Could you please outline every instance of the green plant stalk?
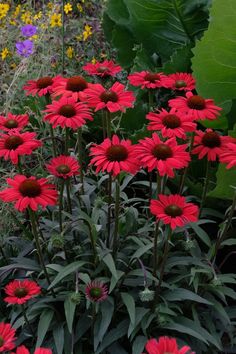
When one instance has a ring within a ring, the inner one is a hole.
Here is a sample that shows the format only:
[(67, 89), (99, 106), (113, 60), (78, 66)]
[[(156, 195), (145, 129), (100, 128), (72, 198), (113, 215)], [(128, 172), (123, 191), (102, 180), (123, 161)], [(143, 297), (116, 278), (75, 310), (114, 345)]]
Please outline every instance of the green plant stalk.
[(84, 194), (84, 181), (83, 168), (83, 164), (82, 147), (82, 130), (81, 127), (78, 131), (78, 156), (80, 167), (80, 174), (81, 190), (82, 194)]
[[(181, 177), (180, 180), (179, 194), (182, 194), (185, 182), (187, 175), (188, 169), (188, 165), (186, 168), (185, 166), (184, 172)], [(190, 155), (193, 147), (193, 146), (195, 134), (196, 133), (192, 132), (190, 142), (189, 149), (189, 153)]]
[(157, 263), (158, 265), (157, 258), (157, 247), (159, 232), (159, 222), (157, 222), (155, 226), (154, 238), (153, 249), (153, 276), (156, 277), (157, 277)]
[(68, 210), (71, 215), (72, 213), (72, 206), (70, 194), (70, 179), (69, 177), (66, 181), (66, 190), (67, 194)]
[(112, 177), (111, 173), (109, 173), (108, 182), (108, 211), (107, 228), (107, 235), (106, 246), (109, 247), (110, 236), (111, 224), (111, 211), (112, 193)]
[(62, 40), (62, 75), (64, 75), (65, 65), (65, 21), (64, 10), (65, 0), (62, 0), (62, 34), (61, 32)]
[(213, 255), (213, 259), (214, 259), (213, 263), (215, 263), (217, 253), (219, 249), (221, 244), (224, 240), (227, 234), (227, 232), (231, 224), (234, 213), (236, 206), (236, 191), (235, 191), (230, 211), (228, 216), (227, 221), (224, 225), (223, 229), (217, 240), (215, 245), (215, 249)]
[(149, 109), (149, 113), (151, 111), (153, 104), (153, 97), (152, 90), (150, 89), (148, 89), (148, 97)]
[(25, 308), (24, 304), (22, 304), (21, 307), (23, 315), (25, 322), (29, 328), (33, 336), (35, 335), (35, 334), (31, 325), (28, 319)]
[(107, 138), (106, 137), (106, 117), (103, 110), (102, 111), (102, 121), (103, 135), (103, 139)]
[(53, 128), (51, 124), (49, 124), (49, 128), (50, 136), (52, 141), (52, 145), (53, 157), (56, 157), (57, 155), (56, 147), (55, 138), (54, 132)]
[(19, 172), (19, 173), (23, 175), (24, 174), (23, 171), (21, 162), (21, 158), (22, 157), (18, 156), (18, 166), (17, 164)]
[(157, 195), (161, 194), (162, 189), (161, 185), (162, 187), (162, 177), (160, 176), (158, 170), (157, 172), (157, 177), (156, 175), (157, 179)]
[(109, 110), (107, 108), (106, 113), (106, 117), (107, 133), (107, 137), (110, 138), (111, 138), (111, 114)]
[(62, 234), (63, 230), (62, 216), (63, 204), (63, 195), (65, 182), (64, 179), (61, 179), (61, 184), (59, 194), (59, 219), (60, 231)]
[(66, 127), (65, 130), (65, 155), (68, 155), (69, 153), (69, 128)]
[(115, 186), (116, 186), (115, 191), (115, 225), (114, 229), (113, 246), (113, 256), (115, 260), (116, 256), (118, 248), (118, 234), (119, 220), (120, 202), (120, 187), (119, 176), (116, 177)]
[(40, 263), (44, 273), (44, 274), (49, 286), (51, 284), (49, 276), (44, 262), (42, 250), (40, 244), (39, 235), (37, 229), (37, 223), (34, 211), (33, 211), (29, 208), (28, 208), (31, 224), (32, 230), (32, 234), (33, 234), (36, 245), (37, 251), (39, 258)]
[(201, 200), (201, 202), (199, 214), (199, 218), (200, 218), (202, 211), (203, 208), (206, 200), (206, 197), (208, 189), (209, 184), (210, 170), (210, 163), (207, 159), (206, 166), (206, 174), (204, 184)]

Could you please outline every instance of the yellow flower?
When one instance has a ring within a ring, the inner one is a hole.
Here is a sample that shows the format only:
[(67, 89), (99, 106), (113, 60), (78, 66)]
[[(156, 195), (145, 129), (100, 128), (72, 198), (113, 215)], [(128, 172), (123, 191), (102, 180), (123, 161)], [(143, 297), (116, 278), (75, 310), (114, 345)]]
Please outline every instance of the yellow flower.
[(93, 57), (91, 61), (92, 64), (96, 64), (97, 60)]
[(0, 19), (1, 19), (5, 17), (6, 17), (7, 14), (10, 8), (9, 4), (5, 3), (0, 3)]
[(92, 27), (88, 25), (85, 25), (85, 27), (83, 33), (83, 40), (86, 41), (92, 34)]
[(50, 9), (50, 11), (53, 7), (53, 5), (50, 1), (47, 5), (48, 9)]
[(11, 19), (9, 22), (11, 25), (16, 26), (17, 24), (18, 23), (14, 20), (16, 19)]
[(64, 12), (67, 14), (72, 11), (72, 5), (68, 2), (64, 7)]
[(39, 20), (42, 16), (42, 11), (39, 11), (41, 12), (37, 12), (39, 13), (34, 15), (34, 20)]
[(16, 18), (19, 14), (21, 10), (21, 5), (17, 5), (14, 12), (13, 13), (13, 18)]
[(47, 27), (48, 26), (44, 23), (39, 26), (43, 29), (46, 29)]
[(77, 35), (76, 37), (77, 41), (82, 41), (83, 37), (82, 35)]
[(38, 38), (38, 35), (37, 36), (36, 34), (32, 36), (31, 35), (30, 40), (35, 40), (35, 42)]
[(24, 12), (21, 16), (21, 20), (26, 24), (32, 24), (33, 22), (31, 18), (31, 12), (28, 11)]
[(5, 60), (6, 58), (6, 57), (10, 55), (10, 54), (9, 50), (5, 47), (1, 52), (1, 57), (3, 62)]
[(62, 14), (58, 14), (54, 13), (55, 14), (52, 14), (50, 21), (51, 28), (52, 27), (60, 27), (62, 26), (61, 15)]
[(13, 63), (10, 64), (10, 67), (13, 71), (17, 66), (17, 64), (13, 62)]
[(72, 59), (74, 55), (74, 50), (70, 45), (66, 51), (66, 54), (69, 59)]
[(81, 4), (77, 4), (77, 8), (80, 13), (84, 12), (83, 11), (83, 8)]

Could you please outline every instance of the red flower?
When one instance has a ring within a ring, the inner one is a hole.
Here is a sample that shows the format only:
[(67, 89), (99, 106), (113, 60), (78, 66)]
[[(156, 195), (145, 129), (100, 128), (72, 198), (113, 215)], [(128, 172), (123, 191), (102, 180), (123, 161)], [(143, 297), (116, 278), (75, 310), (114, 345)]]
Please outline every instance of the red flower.
[(5, 352), (11, 350), (15, 347), (15, 343), (14, 342), (16, 339), (15, 334), (16, 330), (14, 328), (13, 329), (9, 323), (0, 322), (0, 352)]
[(29, 118), (27, 114), (21, 115), (15, 115), (11, 113), (8, 113), (7, 116), (8, 117), (0, 116), (0, 130), (7, 131), (11, 131), (9, 130), (16, 129), (21, 130), (28, 124)]
[(120, 140), (117, 135), (113, 135), (112, 139), (107, 138), (99, 145), (95, 144), (91, 149), (90, 156), (94, 156), (91, 160), (90, 165), (93, 164), (97, 167), (96, 170), (96, 174), (100, 171), (106, 171), (113, 174), (113, 177), (117, 175), (122, 171), (128, 172), (132, 174), (136, 173), (139, 167), (139, 165), (136, 154), (134, 146), (132, 146), (130, 140)]
[[(176, 339), (172, 338), (164, 337), (160, 337), (158, 341), (155, 339), (149, 339), (145, 347), (146, 351), (147, 349), (148, 354), (185, 354), (187, 353), (192, 349), (188, 346), (184, 346), (180, 349), (178, 349), (178, 345)], [(190, 354), (194, 354), (192, 351)]]
[(106, 285), (101, 282), (95, 280), (86, 285), (85, 293), (86, 297), (86, 298), (93, 302), (100, 302), (106, 300), (106, 299), (108, 295), (108, 289)]
[(47, 76), (48, 77), (44, 77), (37, 79), (39, 80), (30, 80), (23, 86), (23, 90), (27, 91), (26, 94), (26, 95), (30, 95), (34, 96), (38, 95), (39, 96), (44, 96), (53, 92), (53, 87), (55, 80), (58, 80), (60, 76), (58, 76), (54, 78)]
[(188, 152), (186, 152), (187, 144), (182, 145), (178, 145), (175, 137), (165, 141), (161, 141), (159, 137), (156, 133), (153, 133), (151, 138), (147, 138), (140, 140), (138, 145), (135, 146), (136, 153), (143, 167), (147, 167), (149, 172), (155, 169), (157, 169), (161, 177), (162, 176), (166, 175), (170, 177), (174, 177), (174, 173), (173, 169), (181, 169), (187, 166), (190, 160), (190, 156)]
[(80, 94), (80, 100), (88, 102), (90, 107), (94, 107), (96, 111), (106, 108), (108, 111), (113, 112), (121, 111), (124, 112), (126, 108), (132, 107), (135, 100), (135, 97), (132, 91), (126, 91), (125, 86), (116, 81), (110, 89), (105, 89), (102, 85), (98, 84), (90, 84), (88, 89), (84, 90), (84, 92)]
[[(34, 352), (34, 354), (52, 354), (52, 350), (51, 349), (43, 348), (37, 348)], [(30, 354), (29, 350), (23, 345), (19, 347), (16, 350), (16, 354)]]
[(164, 109), (160, 110), (159, 113), (155, 113), (151, 112), (145, 116), (150, 122), (147, 128), (149, 130), (154, 130), (161, 131), (162, 137), (167, 138), (176, 137), (184, 139), (186, 138), (186, 132), (193, 132), (196, 128), (196, 124), (191, 121), (186, 114), (181, 114), (173, 108), (168, 112)]
[(201, 131), (196, 131), (196, 135), (194, 139), (194, 147), (195, 147), (192, 151), (193, 154), (198, 154), (198, 159), (202, 159), (205, 155), (209, 161), (215, 161), (220, 155), (223, 151), (223, 149), (227, 147), (228, 143), (236, 141), (236, 140), (228, 136), (222, 136), (216, 132), (211, 129), (206, 129), (206, 131), (205, 132)]
[(66, 98), (68, 97), (62, 97), (57, 101), (53, 101), (52, 104), (47, 105), (47, 109), (44, 111), (48, 113), (44, 118), (44, 120), (49, 122), (54, 128), (58, 126), (62, 127), (62, 128), (66, 127), (71, 128), (75, 130), (86, 124), (86, 120), (93, 120), (89, 109), (87, 105), (83, 103), (77, 101), (72, 97)]
[(180, 96), (176, 98), (172, 99), (168, 102), (169, 106), (175, 108), (182, 113), (186, 113), (189, 117), (190, 118), (194, 120), (202, 120), (206, 119), (213, 120), (217, 118), (217, 115), (219, 115), (222, 108), (219, 107), (215, 105), (213, 99), (206, 99), (201, 96), (197, 95), (195, 95), (191, 92), (187, 92), (185, 97)]
[(4, 288), (5, 292), (8, 296), (3, 300), (6, 302), (12, 304), (23, 304), (36, 295), (40, 294), (41, 290), (41, 289), (36, 282), (28, 280), (22, 280), (24, 281), (17, 280), (15, 280), (11, 282)]
[(228, 169), (232, 168), (232, 167), (236, 166), (236, 143), (229, 143), (227, 144), (226, 144), (219, 157), (220, 158), (220, 162), (222, 163), (229, 164), (225, 167)]
[(78, 162), (76, 158), (69, 156), (61, 155), (57, 157), (56, 157), (51, 160), (49, 164), (46, 165), (47, 170), (52, 174), (57, 177), (60, 177), (66, 179), (76, 175), (79, 174), (79, 167), (80, 169)]
[(187, 203), (185, 197), (181, 196), (177, 194), (173, 195), (168, 195), (170, 196), (160, 194), (158, 196), (159, 200), (151, 200), (150, 209), (152, 214), (156, 216), (157, 220), (162, 220), (164, 224), (170, 224), (171, 229), (175, 229), (177, 227), (181, 227), (185, 225), (190, 222), (194, 222), (198, 220), (198, 212), (199, 208), (192, 203)]
[(187, 73), (177, 72), (178, 73), (171, 74), (170, 73), (169, 78), (173, 80), (171, 87), (174, 90), (178, 90), (182, 91), (182, 90), (186, 91), (190, 91), (194, 89), (195, 89), (195, 80), (191, 74)]
[(11, 188), (7, 188), (0, 192), (0, 199), (6, 202), (15, 202), (15, 208), (22, 212), (28, 207), (35, 211), (41, 206), (45, 208), (50, 205), (55, 205), (57, 202), (57, 192), (53, 184), (49, 184), (46, 178), (37, 179), (34, 177), (27, 177), (23, 175), (17, 175), (12, 179), (8, 177), (7, 182), (10, 187)]
[(90, 75), (95, 75), (103, 77), (112, 76), (114, 76), (122, 70), (121, 66), (117, 65), (111, 60), (105, 60), (102, 62), (96, 62), (95, 64), (89, 63), (83, 66), (82, 68)]
[(72, 76), (74, 77), (67, 78), (59, 77), (55, 79), (55, 82), (53, 86), (53, 97), (62, 96), (67, 97), (71, 97), (76, 101), (80, 100), (79, 99), (79, 94), (83, 91), (88, 87), (88, 83), (87, 82), (83, 77), (79, 76)]
[(4, 157), (5, 160), (11, 160), (13, 164), (17, 164), (19, 156), (29, 155), (32, 154), (33, 150), (34, 150), (42, 145), (41, 141), (35, 139), (36, 135), (36, 133), (25, 132), (26, 133), (20, 133), (17, 129), (13, 129), (8, 132), (8, 134), (5, 134), (1, 135), (0, 140), (0, 157)]
[(158, 88), (163, 87), (167, 88), (171, 86), (173, 84), (173, 80), (171, 79), (167, 76), (160, 72), (161, 73), (152, 73), (148, 71), (144, 71), (140, 72), (137, 72), (133, 73), (128, 76), (128, 80), (129, 80), (131, 85), (136, 86), (141, 86), (142, 89), (147, 88), (155, 89)]

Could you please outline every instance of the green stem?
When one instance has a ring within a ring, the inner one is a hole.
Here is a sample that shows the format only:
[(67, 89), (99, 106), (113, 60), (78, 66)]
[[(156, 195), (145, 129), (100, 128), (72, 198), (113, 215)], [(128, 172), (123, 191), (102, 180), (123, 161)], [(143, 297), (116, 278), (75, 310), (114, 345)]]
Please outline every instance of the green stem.
[(111, 114), (109, 110), (106, 110), (106, 115), (107, 131), (107, 137), (110, 138), (111, 138)]
[(120, 203), (120, 189), (119, 176), (117, 176), (115, 183), (116, 188), (115, 189), (115, 225), (113, 241), (113, 256), (115, 260), (116, 256), (118, 248), (118, 231), (119, 221)]
[(32, 335), (35, 335), (31, 325), (28, 319), (25, 308), (24, 304), (22, 304), (21, 307), (24, 319), (25, 319), (25, 323), (26, 323), (30, 330)]
[(151, 111), (153, 104), (153, 97), (152, 90), (150, 89), (148, 89), (148, 95), (149, 107), (149, 111)]
[(68, 155), (69, 153), (69, 128), (66, 127), (65, 130), (65, 155)]
[[(190, 166), (186, 166), (188, 167), (185, 167), (184, 172), (181, 177), (180, 181), (179, 194), (182, 194), (185, 182), (187, 176), (188, 168)], [(193, 147), (195, 134), (196, 133), (192, 132), (190, 140), (189, 151), (189, 153), (190, 155)]]
[(157, 173), (157, 195), (161, 194), (162, 179), (161, 175), (160, 177), (158, 170)]
[(64, 75), (65, 65), (65, 21), (64, 10), (65, 0), (62, 0), (62, 75)]
[(50, 134), (50, 138), (51, 136), (52, 143), (53, 157), (56, 157), (57, 156), (56, 147), (54, 132), (53, 128), (51, 124), (49, 124)]
[(202, 195), (200, 209), (199, 214), (199, 218), (200, 218), (204, 204), (205, 204), (207, 192), (208, 190), (209, 181), (210, 173), (210, 163), (207, 158), (206, 165), (206, 174), (204, 184)]
[(110, 236), (111, 222), (111, 210), (112, 194), (112, 177), (111, 173), (109, 173), (108, 184), (108, 212), (107, 229), (107, 234), (108, 232), (106, 246), (109, 247)]
[(159, 222), (157, 222), (155, 228), (154, 238), (153, 251), (153, 259), (154, 257), (153, 264), (153, 276), (156, 277), (157, 277), (157, 247), (159, 231)]
[(80, 174), (81, 190), (82, 194), (84, 194), (84, 181), (83, 168), (83, 164), (82, 143), (82, 130), (81, 127), (78, 131), (78, 156), (80, 167)]
[(59, 198), (59, 219), (60, 231), (62, 234), (63, 230), (62, 213), (63, 207), (63, 194), (65, 182), (63, 178), (61, 181), (61, 182)]
[(23, 175), (24, 174), (23, 171), (22, 167), (21, 160), (20, 156), (18, 156), (18, 167), (19, 173)]
[(103, 139), (107, 138), (106, 137), (106, 118), (104, 114), (104, 112), (102, 109), (102, 121), (103, 135)]
[(68, 210), (71, 215), (72, 213), (72, 206), (70, 194), (70, 181), (69, 177), (66, 181), (66, 190), (67, 194)]

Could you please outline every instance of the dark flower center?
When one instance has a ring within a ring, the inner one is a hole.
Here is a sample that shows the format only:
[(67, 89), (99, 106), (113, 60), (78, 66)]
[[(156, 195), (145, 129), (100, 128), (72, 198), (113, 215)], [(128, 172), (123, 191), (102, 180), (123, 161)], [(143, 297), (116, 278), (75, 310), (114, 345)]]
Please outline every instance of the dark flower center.
[(76, 111), (74, 107), (71, 105), (70, 104), (62, 106), (59, 110), (59, 114), (67, 118), (70, 118), (76, 115)]
[(17, 288), (14, 293), (16, 297), (21, 298), (25, 297), (28, 293), (28, 290), (27, 289), (22, 287), (23, 288)]
[(175, 85), (176, 88), (180, 88), (185, 87), (187, 86), (186, 82), (183, 80), (176, 80)]
[(7, 138), (4, 145), (6, 149), (12, 150), (16, 150), (19, 146), (23, 144), (23, 139), (21, 137), (17, 136), (11, 136)]
[(3, 346), (4, 342), (4, 340), (2, 336), (0, 336), (0, 347)]
[(103, 73), (109, 70), (106, 66), (100, 66), (97, 70), (99, 73)]
[(118, 96), (115, 92), (108, 90), (104, 91), (100, 96), (101, 101), (103, 101), (105, 103), (109, 102), (109, 101), (113, 102), (117, 102), (118, 100)]
[(91, 297), (94, 298), (98, 299), (102, 296), (102, 292), (103, 293), (101, 288), (97, 287), (95, 287), (89, 290), (91, 291), (89, 292)]
[(168, 145), (164, 144), (157, 144), (152, 150), (152, 154), (159, 160), (165, 160), (173, 156), (173, 152), (171, 148)]
[(219, 147), (221, 144), (221, 142), (220, 135), (215, 132), (208, 132), (204, 134), (201, 141), (204, 146), (211, 148)]
[(38, 79), (36, 83), (37, 88), (42, 89), (47, 87), (53, 84), (53, 81), (51, 77), (41, 77), (43, 78)]
[(187, 104), (189, 108), (199, 110), (203, 110), (205, 107), (205, 100), (202, 96), (196, 95), (194, 95), (190, 97), (187, 100)]
[(107, 150), (106, 154), (109, 161), (118, 161), (118, 162), (126, 160), (128, 156), (128, 152), (126, 148), (124, 146), (120, 145), (114, 145), (110, 147)]
[(160, 80), (160, 75), (152, 73), (147, 73), (144, 78), (146, 82), (147, 81), (148, 81), (152, 83), (155, 83), (156, 80)]
[(165, 209), (165, 213), (170, 216), (173, 217), (181, 216), (183, 214), (183, 210), (179, 206), (175, 204), (170, 204), (172, 205), (168, 205)]
[(57, 172), (62, 174), (66, 174), (70, 172), (71, 170), (69, 166), (64, 164), (57, 166), (56, 169)]
[(173, 114), (170, 114), (166, 115), (163, 119), (162, 123), (168, 128), (169, 128), (173, 129), (178, 127), (181, 125), (181, 121), (180, 118)]
[(33, 198), (39, 196), (41, 193), (41, 187), (39, 183), (35, 180), (29, 179), (27, 179), (21, 183), (19, 187), (19, 191), (22, 195), (24, 197), (28, 197)]
[(73, 92), (78, 92), (82, 91), (87, 88), (87, 84), (86, 80), (83, 77), (79, 76), (74, 76), (70, 78), (69, 78), (67, 82), (66, 89)]
[(4, 124), (5, 127), (9, 129), (17, 128), (18, 126), (18, 122), (16, 120), (12, 119), (8, 119)]

